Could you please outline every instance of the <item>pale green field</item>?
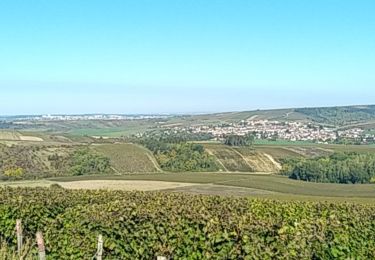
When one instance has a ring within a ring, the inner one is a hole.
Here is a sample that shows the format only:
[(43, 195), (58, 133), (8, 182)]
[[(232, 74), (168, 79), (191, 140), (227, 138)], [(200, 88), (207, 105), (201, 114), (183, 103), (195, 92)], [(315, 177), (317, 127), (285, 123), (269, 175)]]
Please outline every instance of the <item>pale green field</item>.
[(187, 183), (208, 184), (220, 185), (254, 189), (274, 192), (276, 197), (282, 194), (285, 198), (321, 200), (332, 199), (330, 200), (350, 201), (357, 200), (366, 202), (371, 201), (375, 202), (375, 185), (371, 184), (342, 184), (314, 183), (292, 180), (282, 176), (258, 174), (241, 173), (160, 173), (156, 174), (133, 174), (117, 176), (92, 176), (70, 177), (51, 178), (50, 181), (61, 182), (66, 182), (88, 180), (130, 180), (159, 181)]

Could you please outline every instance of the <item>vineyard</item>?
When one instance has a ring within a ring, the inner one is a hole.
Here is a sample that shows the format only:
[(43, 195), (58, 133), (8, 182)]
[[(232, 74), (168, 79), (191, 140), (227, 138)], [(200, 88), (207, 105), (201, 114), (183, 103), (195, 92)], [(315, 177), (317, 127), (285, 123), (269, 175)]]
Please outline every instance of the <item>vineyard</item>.
[[(228, 198), (213, 196), (196, 196), (155, 192), (70, 191), (55, 186), (54, 188), (0, 188), (0, 251), (16, 249), (15, 227), (16, 219), (22, 219), (26, 241), (33, 240), (37, 231), (41, 231), (44, 235), (47, 259), (91, 259), (96, 251), (97, 238), (100, 233), (103, 237), (104, 245), (103, 259), (152, 259), (160, 255), (172, 259), (335, 259), (375, 259), (375, 205), (340, 203), (283, 201), (260, 199), (236, 198)], [(38, 253), (32, 245), (26, 255), (33, 257)]]
[(94, 146), (95, 150), (107, 157), (111, 159), (111, 166), (117, 170), (115, 171), (122, 173), (126, 172), (139, 173), (147, 173), (156, 172), (158, 166), (151, 152), (144, 148), (133, 144), (107, 144), (103, 145), (98, 145)]

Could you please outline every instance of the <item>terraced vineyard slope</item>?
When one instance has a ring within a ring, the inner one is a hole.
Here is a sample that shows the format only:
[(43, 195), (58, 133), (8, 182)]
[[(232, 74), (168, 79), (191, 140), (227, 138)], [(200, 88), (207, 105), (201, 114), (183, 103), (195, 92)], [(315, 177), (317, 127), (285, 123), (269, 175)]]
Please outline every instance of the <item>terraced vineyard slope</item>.
[(273, 158), (270, 154), (252, 149), (248, 147), (231, 147), (219, 144), (205, 144), (205, 148), (213, 155), (214, 155), (221, 166), (223, 170), (227, 171), (240, 172), (276, 172), (280, 170), (281, 166), (277, 160)]
[(145, 148), (138, 145), (132, 144), (105, 144), (101, 145), (93, 145), (94, 149), (103, 155), (109, 158), (112, 166), (117, 173), (148, 173), (160, 171), (160, 169), (152, 153)]

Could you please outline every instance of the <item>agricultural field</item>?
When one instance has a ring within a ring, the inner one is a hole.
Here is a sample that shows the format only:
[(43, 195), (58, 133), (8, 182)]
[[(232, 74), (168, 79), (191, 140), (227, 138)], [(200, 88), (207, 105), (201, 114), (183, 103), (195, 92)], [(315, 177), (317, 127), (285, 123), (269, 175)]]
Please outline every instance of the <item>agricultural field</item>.
[(237, 172), (235, 171), (242, 172), (251, 172), (255, 171), (255, 168), (252, 168), (237, 151), (229, 147), (222, 145), (205, 145), (205, 149), (211, 154), (216, 157), (217, 161), (218, 161), (218, 165), (220, 165), (224, 171)]
[(271, 155), (274, 159), (279, 161), (280, 160), (286, 158), (300, 157), (302, 155), (299, 153), (297, 153), (291, 150), (286, 147), (282, 146), (266, 145), (254, 145), (254, 147), (253, 147), (257, 152), (261, 153), (265, 153)]
[(222, 144), (202, 143), (210, 154), (214, 155), (224, 171), (235, 172), (261, 172), (272, 173), (278, 172), (281, 168), (280, 160), (288, 157), (307, 156), (313, 153), (312, 151), (317, 150), (322, 151), (318, 148), (312, 147), (303, 148), (297, 147), (288, 147), (265, 145), (256, 145), (252, 147), (230, 147)]
[(160, 169), (152, 153), (145, 148), (138, 145), (132, 144), (105, 144), (101, 145), (100, 144), (96, 145), (92, 145), (93, 149), (103, 155), (109, 158), (111, 162), (111, 166), (114, 168), (117, 173), (150, 173), (160, 171)]
[(39, 142), (43, 142), (43, 140), (41, 137), (29, 135), (25, 135), (17, 131), (10, 131), (0, 130), (0, 140), (9, 141), (24, 141)]
[(250, 149), (246, 147), (240, 147), (236, 148), (233, 148), (246, 162), (255, 172), (274, 172), (274, 173), (278, 172), (281, 168), (282, 167), (280, 163), (275, 160), (272, 156), (266, 153), (259, 152), (259, 151), (254, 149)]
[(349, 152), (370, 153), (375, 152), (375, 145), (351, 145), (329, 144), (299, 144), (290, 142), (286, 144), (277, 144), (273, 143), (261, 144), (256, 144), (252, 147), (257, 151), (264, 152), (270, 154), (275, 158), (280, 159), (287, 157), (291, 157), (302, 156), (306, 157), (323, 156), (328, 155), (335, 152)]
[[(47, 259), (92, 259), (96, 252), (98, 234), (103, 235), (103, 259), (151, 259), (162, 256), (172, 259), (346, 259), (354, 258), (363, 259), (374, 259), (375, 255), (375, 204), (288, 201), (278, 200), (188, 195), (179, 193), (145, 192), (70, 190), (55, 188), (0, 188), (0, 212), (3, 217), (0, 221), (0, 239), (2, 243), (3, 254), (12, 255), (16, 247), (16, 238), (14, 230), (17, 219), (22, 219), (25, 245), (25, 256), (31, 258), (38, 256), (33, 241), (37, 231), (43, 232)], [(29, 203), (29, 198), (33, 198), (33, 203)]]
[[(324, 200), (331, 198), (343, 201), (350, 200), (354, 198), (373, 201), (375, 197), (375, 185), (371, 184), (344, 184), (322, 183), (316, 183), (293, 180), (283, 176), (258, 173), (248, 174), (250, 173), (226, 173), (168, 173), (140, 174), (96, 176), (78, 176), (51, 178), (48, 180), (59, 183), (64, 182), (95, 180), (102, 180), (153, 181), (173, 182), (182, 183), (209, 184), (236, 187), (248, 188), (273, 192), (277, 194), (276, 199), (281, 195), (285, 195), (290, 198), (298, 199), (301, 196), (306, 196), (314, 200)], [(17, 186), (17, 183), (12, 184)]]
[(92, 136), (113, 137), (118, 137), (130, 135), (149, 130), (156, 128), (158, 125), (157, 121), (153, 120), (133, 120), (135, 121), (127, 120), (78, 120), (76, 121), (58, 121), (28, 122), (27, 126), (27, 130), (30, 131), (44, 133), (53, 133), (57, 135), (64, 136), (88, 137)]

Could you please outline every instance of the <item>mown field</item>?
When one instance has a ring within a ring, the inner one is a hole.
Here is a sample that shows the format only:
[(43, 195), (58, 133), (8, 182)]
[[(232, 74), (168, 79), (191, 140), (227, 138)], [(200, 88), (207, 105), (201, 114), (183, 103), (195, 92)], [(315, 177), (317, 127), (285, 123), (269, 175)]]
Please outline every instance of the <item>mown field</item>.
[(98, 234), (104, 235), (104, 259), (153, 259), (157, 256), (164, 256), (170, 259), (375, 259), (375, 205), (340, 203), (283, 201), (277, 200), (238, 198), (227, 198), (215, 196), (195, 196), (179, 194), (167, 194), (159, 192), (85, 191), (72, 191), (59, 188), (24, 188), (12, 189), (0, 189), (0, 235), (0, 239), (10, 255), (15, 251), (16, 239), (14, 230), (16, 219), (23, 219), (24, 239), (30, 245), (26, 253), (27, 257), (36, 257), (37, 253), (33, 241), (37, 231), (43, 232), (46, 248), (47, 259), (92, 259), (95, 254)]
[(152, 153), (145, 148), (134, 144), (105, 144), (101, 145), (94, 145), (92, 146), (94, 150), (107, 157), (110, 159), (112, 167), (119, 173), (150, 173), (160, 171), (156, 161)]
[(48, 180), (59, 182), (64, 182), (88, 180), (130, 180), (160, 181), (186, 183), (209, 184), (258, 189), (279, 193), (276, 197), (280, 194), (288, 195), (292, 198), (295, 196), (309, 196), (313, 199), (325, 200), (323, 198), (335, 198), (344, 200), (352, 198), (362, 198), (366, 200), (371, 200), (375, 199), (375, 185), (371, 184), (342, 184), (320, 183), (315, 183), (293, 180), (283, 176), (259, 174), (235, 173), (159, 173), (155, 174), (135, 174), (116, 176), (111, 175), (105, 176), (80, 176), (52, 178)]

